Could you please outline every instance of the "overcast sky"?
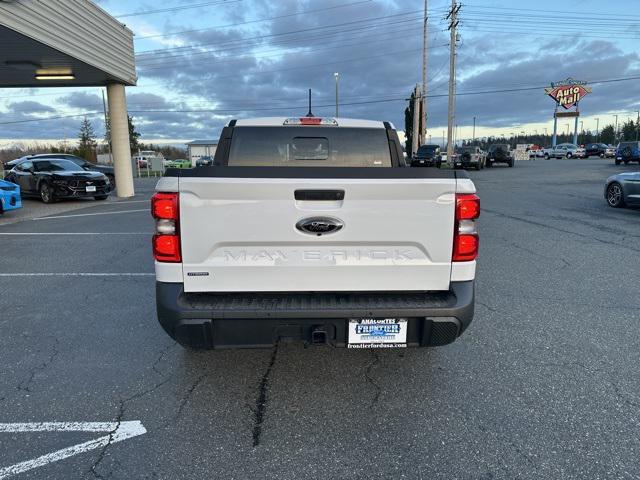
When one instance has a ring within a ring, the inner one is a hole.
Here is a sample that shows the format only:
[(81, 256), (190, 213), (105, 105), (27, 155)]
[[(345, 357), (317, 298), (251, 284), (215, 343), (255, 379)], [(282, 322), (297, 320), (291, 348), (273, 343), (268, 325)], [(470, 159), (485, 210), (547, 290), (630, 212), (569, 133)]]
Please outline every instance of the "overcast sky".
[[(334, 115), (335, 71), (340, 73), (341, 116), (394, 121), (399, 130), (404, 129), (404, 107), (414, 85), (421, 80), (421, 0), (219, 0), (215, 3), (202, 0), (100, 0), (101, 6), (134, 30), (139, 84), (127, 90), (129, 108), (144, 141), (180, 142), (195, 139), (217, 139), (222, 126), (231, 118), (277, 115), (305, 115), (307, 88), (313, 89), (315, 115)], [(459, 138), (470, 137), (474, 115), (477, 119), (477, 136), (552, 130), (553, 101), (544, 95), (544, 85), (569, 77), (591, 81), (605, 81), (639, 76), (640, 13), (637, 0), (533, 0), (468, 0), (460, 11), (457, 101), (456, 123), (460, 126)], [(3, 125), (2, 122), (101, 111), (100, 88), (58, 89), (0, 89), (0, 146), (19, 140), (76, 138), (80, 118)], [(445, 17), (450, 1), (430, 0), (429, 71), (429, 133), (440, 143), (446, 123), (449, 39)], [(640, 104), (640, 79), (594, 84), (593, 93), (580, 104), (585, 128), (595, 130), (597, 117), (603, 126), (617, 113), (621, 122), (634, 115)], [(98, 134), (104, 132), (100, 116), (90, 117)], [(161, 12), (154, 11), (191, 5), (208, 5)], [(492, 91), (529, 88), (533, 89), (499, 93)]]

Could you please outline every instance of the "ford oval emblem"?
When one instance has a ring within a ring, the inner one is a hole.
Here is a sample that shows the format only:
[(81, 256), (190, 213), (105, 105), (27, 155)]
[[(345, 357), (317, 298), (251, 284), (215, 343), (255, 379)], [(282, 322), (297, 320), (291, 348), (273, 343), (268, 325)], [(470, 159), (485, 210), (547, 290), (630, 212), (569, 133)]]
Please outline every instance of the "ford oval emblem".
[(330, 217), (313, 217), (300, 220), (296, 225), (296, 227), (299, 231), (316, 236), (320, 236), (335, 233), (339, 231), (344, 227), (344, 223), (338, 219)]

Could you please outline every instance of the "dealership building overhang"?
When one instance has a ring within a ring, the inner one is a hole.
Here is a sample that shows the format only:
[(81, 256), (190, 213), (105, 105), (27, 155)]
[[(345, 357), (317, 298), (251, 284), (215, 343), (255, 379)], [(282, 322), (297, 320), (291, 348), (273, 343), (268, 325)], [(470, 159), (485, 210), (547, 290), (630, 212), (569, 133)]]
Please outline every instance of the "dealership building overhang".
[(112, 135), (112, 145), (118, 192), (119, 196), (133, 196), (133, 186), (129, 145), (125, 87), (136, 85), (135, 57), (133, 43), (133, 32), (90, 0), (0, 0), (0, 88), (106, 86), (109, 102), (109, 118)]

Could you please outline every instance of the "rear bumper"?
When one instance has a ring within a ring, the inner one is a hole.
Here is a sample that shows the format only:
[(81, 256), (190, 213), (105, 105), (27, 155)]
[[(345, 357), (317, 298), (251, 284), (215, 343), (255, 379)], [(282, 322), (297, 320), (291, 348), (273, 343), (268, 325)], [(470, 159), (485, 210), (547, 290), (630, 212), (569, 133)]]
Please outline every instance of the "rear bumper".
[(445, 345), (454, 341), (472, 322), (474, 311), (474, 281), (453, 282), (448, 292), (297, 293), (185, 293), (181, 283), (156, 282), (156, 301), (159, 322), (167, 333), (182, 345), (195, 348), (269, 348), (281, 339), (313, 343), (314, 332), (322, 331), (326, 343), (336, 347), (347, 347), (347, 323), (350, 318), (408, 318), (407, 345), (412, 347)]

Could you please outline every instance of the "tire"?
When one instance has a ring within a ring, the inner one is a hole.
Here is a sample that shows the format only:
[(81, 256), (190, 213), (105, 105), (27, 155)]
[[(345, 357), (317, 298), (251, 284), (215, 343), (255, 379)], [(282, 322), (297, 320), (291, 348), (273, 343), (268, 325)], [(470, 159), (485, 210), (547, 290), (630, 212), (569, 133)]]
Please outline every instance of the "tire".
[(39, 187), (39, 190), (40, 198), (45, 204), (49, 204), (54, 202), (54, 195), (52, 190), (48, 183), (44, 182), (42, 182)]
[(108, 197), (108, 195), (103, 195), (99, 196), (95, 196), (94, 199), (98, 201), (103, 201), (107, 199)]
[(615, 161), (615, 165), (619, 165), (621, 164), (621, 160), (616, 159)]
[(629, 160), (623, 160), (623, 162), (625, 166), (629, 164)]
[(481, 163), (479, 160), (478, 163), (474, 166), (476, 167), (474, 167), (476, 171), (479, 171), (481, 168)]
[(624, 196), (622, 188), (620, 184), (616, 182), (612, 182), (607, 188), (607, 194), (606, 198), (609, 206), (615, 208), (619, 208), (624, 206)]
[(441, 162), (437, 162), (436, 164), (436, 168), (440, 169), (441, 167)]
[(547, 160), (551, 159), (550, 158), (549, 154), (545, 153), (544, 155), (544, 159)]
[(115, 191), (116, 185), (115, 176), (113, 175), (107, 175), (108, 180), (109, 179), (111, 191)]
[(566, 158), (568, 159), (571, 159), (573, 155), (571, 152), (569, 152), (566, 154)]
[(599, 157), (602, 159), (603, 158), (605, 158), (605, 154), (604, 153), (600, 153)]
[(515, 162), (513, 158), (511, 158), (508, 164), (509, 167), (512, 168), (514, 167), (514, 164)]
[(486, 168), (491, 168), (493, 167), (493, 163), (491, 161), (487, 161), (486, 166)]

